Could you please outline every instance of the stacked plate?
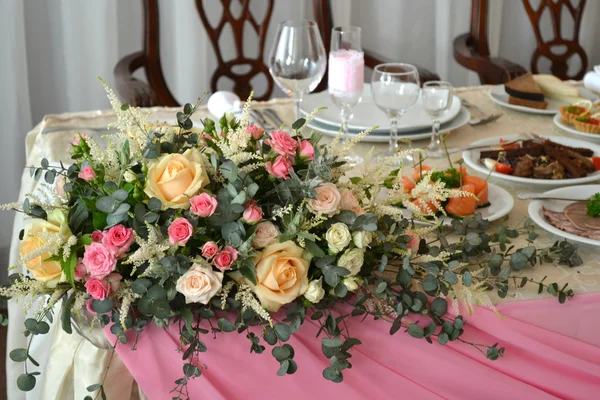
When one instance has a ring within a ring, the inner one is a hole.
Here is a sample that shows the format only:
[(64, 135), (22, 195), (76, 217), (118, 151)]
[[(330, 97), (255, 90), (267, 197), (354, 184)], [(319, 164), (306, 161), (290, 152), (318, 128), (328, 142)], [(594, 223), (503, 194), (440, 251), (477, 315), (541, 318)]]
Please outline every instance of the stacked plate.
[[(362, 101), (353, 110), (353, 116), (349, 126), (349, 131), (351, 136), (355, 135), (366, 129), (376, 126), (379, 127), (362, 140), (369, 142), (388, 142), (390, 125), (388, 116), (375, 105), (372, 97), (370, 85), (365, 83)], [(340, 112), (338, 108), (332, 101), (328, 91), (317, 93), (306, 96), (301, 105), (301, 111), (305, 116), (311, 113), (318, 107), (328, 107), (319, 112), (315, 118), (308, 126), (312, 129), (331, 136), (337, 135), (340, 130)], [(414, 140), (428, 139), (431, 135), (431, 120), (419, 101), (412, 109), (399, 119), (399, 137)], [(460, 99), (454, 95), (451, 107), (441, 118), (441, 133), (459, 128), (467, 123), (471, 119), (468, 111), (462, 108)]]

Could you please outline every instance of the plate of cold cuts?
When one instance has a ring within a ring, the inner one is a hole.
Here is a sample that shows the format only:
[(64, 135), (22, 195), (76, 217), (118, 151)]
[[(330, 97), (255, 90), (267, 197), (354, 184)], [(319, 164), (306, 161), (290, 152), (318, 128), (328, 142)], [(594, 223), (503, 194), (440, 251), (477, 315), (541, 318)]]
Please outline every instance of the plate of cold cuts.
[[(535, 200), (530, 203), (528, 210), (530, 218), (543, 229), (557, 236), (584, 244), (600, 247), (600, 216), (593, 216), (595, 211), (599, 211), (598, 206), (600, 202), (600, 185), (579, 185), (550, 190), (543, 194), (547, 196), (556, 196), (556, 198), (573, 200), (557, 200), (553, 199)], [(597, 202), (595, 206), (588, 207), (595, 197)]]

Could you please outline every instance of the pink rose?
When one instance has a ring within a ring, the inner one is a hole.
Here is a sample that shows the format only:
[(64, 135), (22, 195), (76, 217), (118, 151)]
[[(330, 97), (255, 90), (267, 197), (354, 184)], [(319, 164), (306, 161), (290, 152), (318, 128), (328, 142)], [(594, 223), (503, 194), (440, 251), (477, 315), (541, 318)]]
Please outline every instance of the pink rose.
[(253, 124), (249, 124), (247, 127), (246, 132), (250, 134), (255, 140), (257, 140), (261, 139), (264, 134), (264, 129), (261, 128)]
[(81, 170), (78, 175), (78, 177), (87, 181), (90, 181), (94, 179), (96, 175), (95, 171), (89, 166), (84, 166)]
[(250, 201), (246, 203), (246, 208), (243, 213), (243, 219), (246, 223), (250, 224), (254, 224), (260, 221), (263, 216), (263, 212), (261, 208), (257, 206), (255, 201)]
[(280, 232), (276, 225), (269, 221), (263, 221), (256, 226), (255, 235), (253, 239), (252, 244), (255, 248), (263, 248), (273, 243), (277, 242)]
[(235, 249), (230, 246), (226, 246), (215, 256), (214, 261), (215, 266), (220, 270), (226, 270), (230, 269), (232, 264), (237, 260), (238, 253), (236, 249)]
[(273, 163), (269, 161), (265, 163), (265, 168), (269, 174), (277, 178), (286, 180), (289, 176), (289, 170), (292, 166), (292, 165), (288, 158), (284, 156), (278, 156)]
[(109, 274), (105, 279), (108, 283), (110, 286), (110, 290), (113, 292), (117, 292), (120, 288), (122, 278), (123, 279), (122, 275), (116, 272), (112, 272), (114, 273)]
[(91, 314), (97, 314), (95, 310), (93, 308), (92, 304), (94, 299), (88, 299), (85, 304), (86, 310)]
[(82, 261), (83, 260), (78, 260), (75, 268), (74, 275), (74, 279), (79, 281), (80, 280), (81, 280), (85, 277), (87, 273), (86, 268)]
[(169, 236), (169, 240), (171, 244), (176, 245), (185, 245), (193, 233), (193, 227), (189, 221), (184, 218), (180, 217), (175, 219), (167, 229)]
[(341, 209), (344, 210), (353, 211), (357, 216), (362, 215), (366, 213), (364, 209), (360, 206), (360, 202), (352, 192), (348, 190), (344, 190), (341, 194), (341, 198), (340, 205)]
[(85, 133), (81, 134), (77, 133), (79, 134), (76, 134), (72, 142), (71, 143), (72, 145), (77, 146), (79, 145), (81, 138), (83, 138), (85, 142), (85, 140), (89, 139), (88, 135)]
[(95, 242), (102, 242), (102, 241), (104, 234), (102, 231), (96, 230), (98, 231), (94, 231), (91, 235), (91, 239)]
[(202, 256), (207, 259), (211, 259), (212, 258), (218, 253), (220, 249), (218, 245), (215, 242), (212, 241), (205, 243), (203, 247), (202, 248)]
[(110, 292), (110, 284), (104, 280), (99, 279), (95, 278), (91, 278), (86, 281), (85, 286), (87, 293), (94, 299), (99, 300), (103, 300), (107, 297)]
[(99, 243), (93, 243), (84, 247), (85, 249), (83, 260), (89, 274), (94, 278), (103, 278), (115, 270), (117, 261), (113, 253), (103, 245)]
[(295, 155), (298, 144), (290, 135), (290, 134), (284, 131), (275, 131), (271, 133), (271, 139), (265, 141), (275, 152), (281, 155)]
[(315, 189), (317, 194), (315, 199), (308, 199), (308, 207), (312, 212), (326, 215), (330, 217), (338, 213), (341, 201), (341, 195), (334, 183), (324, 183)]
[(419, 248), (420, 238), (412, 232), (410, 231), (406, 231), (402, 234), (409, 236), (410, 240), (407, 244), (407, 248), (411, 250), (411, 252), (415, 253), (417, 252)]
[(133, 229), (124, 227), (124, 226), (120, 224), (110, 228), (108, 231), (103, 234), (102, 239), (102, 244), (108, 249), (117, 257), (118, 257), (126, 253), (134, 240)]
[(213, 197), (206, 193), (202, 193), (202, 194), (195, 196), (190, 199), (191, 211), (194, 214), (201, 217), (208, 217), (212, 215), (215, 211), (217, 207), (218, 203), (217, 199)]
[(299, 145), (299, 153), (300, 157), (305, 157), (309, 160), (314, 160), (314, 148), (312, 144), (308, 141), (306, 140), (302, 140), (298, 139)]

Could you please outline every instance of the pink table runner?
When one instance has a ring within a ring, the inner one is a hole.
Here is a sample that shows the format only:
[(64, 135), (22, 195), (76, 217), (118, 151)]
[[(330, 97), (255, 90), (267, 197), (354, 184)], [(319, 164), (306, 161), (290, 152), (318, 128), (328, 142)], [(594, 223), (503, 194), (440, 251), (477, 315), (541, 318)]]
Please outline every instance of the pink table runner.
[[(381, 320), (350, 318), (347, 322), (351, 336), (360, 338), (363, 344), (353, 348), (352, 369), (344, 371), (344, 382), (337, 384), (327, 381), (321, 376), (322, 370), (330, 364), (321, 353), (320, 340), (315, 338), (318, 327), (307, 318), (302, 327), (290, 340), (296, 352), (297, 371), (294, 375), (276, 376), (278, 363), (270, 354), (270, 346), (260, 355), (249, 353), (250, 342), (236, 333), (220, 334), (215, 341), (208, 334), (204, 341), (208, 348), (201, 361), (207, 366), (201, 377), (192, 380), (189, 386), (191, 399), (319, 399), (323, 397), (348, 400), (363, 399), (573, 399), (596, 399), (600, 393), (600, 294), (577, 295), (567, 304), (561, 305), (554, 299), (514, 302), (499, 305), (503, 320), (487, 309), (478, 308), (474, 316), (468, 317), (464, 338), (477, 343), (498, 343), (506, 348), (505, 356), (496, 361), (489, 361), (473, 347), (459, 343), (450, 343), (444, 347), (436, 343), (432, 345), (399, 332), (391, 337), (388, 332), (389, 324)], [(183, 376), (181, 354), (176, 351), (179, 345), (177, 327), (168, 331), (148, 326), (138, 340), (137, 350), (131, 351), (130, 344), (117, 346), (117, 352), (149, 399), (170, 399), (175, 380)]]

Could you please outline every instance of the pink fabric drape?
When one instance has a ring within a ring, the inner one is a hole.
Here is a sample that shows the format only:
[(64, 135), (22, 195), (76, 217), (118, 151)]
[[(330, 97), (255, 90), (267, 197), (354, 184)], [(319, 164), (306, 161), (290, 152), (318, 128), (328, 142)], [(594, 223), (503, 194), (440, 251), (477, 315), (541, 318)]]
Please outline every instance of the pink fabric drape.
[[(294, 348), (298, 370), (294, 375), (276, 376), (278, 363), (270, 354), (270, 345), (262, 355), (249, 354), (250, 343), (244, 336), (234, 333), (220, 334), (215, 341), (209, 334), (204, 340), (209, 350), (203, 354), (201, 362), (207, 366), (201, 377), (192, 380), (189, 386), (191, 399), (284, 399), (289, 400), (330, 398), (347, 400), (372, 399), (593, 399), (600, 398), (600, 293), (577, 296), (562, 306), (554, 299), (515, 302), (499, 305), (503, 320), (487, 309), (478, 308), (474, 316), (468, 317), (464, 338), (477, 343), (497, 343), (506, 348), (505, 356), (496, 361), (489, 361), (475, 349), (462, 343), (430, 344), (399, 332), (389, 336), (389, 323), (368, 319), (361, 323), (359, 318), (349, 318), (347, 323), (351, 336), (358, 338), (364, 343), (353, 348), (352, 369), (344, 371), (344, 382), (336, 384), (322, 378), (322, 370), (330, 364), (321, 353), (320, 340), (315, 338), (318, 327), (308, 319), (290, 341)], [(176, 351), (179, 345), (177, 327), (166, 330), (148, 326), (140, 337), (135, 351), (131, 351), (130, 344), (117, 346), (117, 352), (149, 399), (170, 399), (175, 380), (183, 376), (181, 354)]]

